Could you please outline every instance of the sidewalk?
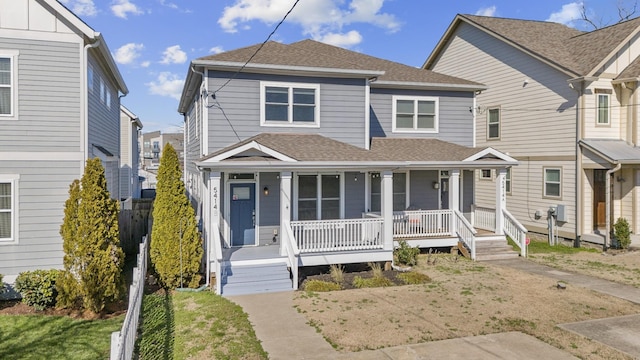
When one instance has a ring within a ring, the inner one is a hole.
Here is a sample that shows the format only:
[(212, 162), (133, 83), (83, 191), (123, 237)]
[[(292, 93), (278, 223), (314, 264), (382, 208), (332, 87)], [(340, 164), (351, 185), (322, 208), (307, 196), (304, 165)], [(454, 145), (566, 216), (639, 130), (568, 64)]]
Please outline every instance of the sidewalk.
[(393, 347), (376, 350), (347, 353), (341, 353), (334, 350), (314, 328), (307, 324), (303, 315), (299, 314), (293, 306), (294, 291), (253, 295), (233, 296), (228, 298), (241, 306), (248, 315), (257, 337), (261, 342), (264, 349), (272, 360), (289, 359), (320, 360), (330, 359), (343, 360), (351, 359), (356, 360), (458, 359), (499, 360), (515, 359), (528, 360), (546, 359), (551, 360), (578, 359), (571, 355), (528, 335), (516, 332), (503, 333), (454, 339)]

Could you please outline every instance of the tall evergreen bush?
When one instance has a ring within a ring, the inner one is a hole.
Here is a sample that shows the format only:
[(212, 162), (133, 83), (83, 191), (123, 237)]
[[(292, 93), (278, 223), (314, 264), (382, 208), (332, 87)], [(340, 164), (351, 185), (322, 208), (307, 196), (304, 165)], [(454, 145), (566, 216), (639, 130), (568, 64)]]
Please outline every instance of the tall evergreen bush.
[(87, 160), (84, 173), (80, 182), (76, 180), (70, 185), (69, 198), (65, 204), (65, 216), (60, 232), (63, 238), (64, 260), (65, 271), (58, 280), (58, 305), (65, 307), (79, 307), (96, 312), (102, 311), (107, 304), (120, 298), (124, 290), (124, 279), (122, 273), (124, 262), (124, 253), (120, 247), (118, 221), (119, 205), (117, 201), (110, 198), (104, 171), (99, 158)]
[(163, 149), (157, 179), (156, 197), (153, 208), (153, 225), (151, 237), (150, 254), (152, 263), (162, 286), (166, 288), (189, 287), (193, 288), (198, 287), (201, 277), (199, 273), (203, 252), (201, 239), (195, 219), (195, 212), (186, 195), (178, 158), (177, 154), (171, 145), (167, 144)]

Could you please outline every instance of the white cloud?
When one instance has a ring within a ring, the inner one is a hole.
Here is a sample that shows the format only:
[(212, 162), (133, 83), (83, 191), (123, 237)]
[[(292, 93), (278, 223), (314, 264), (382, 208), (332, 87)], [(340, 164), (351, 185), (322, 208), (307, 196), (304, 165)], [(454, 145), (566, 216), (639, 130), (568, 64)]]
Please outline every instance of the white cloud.
[(162, 64), (181, 64), (187, 62), (187, 56), (185, 52), (181, 50), (180, 45), (175, 45), (173, 46), (167, 47), (163, 53), (163, 57), (161, 61)]
[(93, 0), (61, 0), (62, 3), (74, 12), (77, 16), (97, 16), (97, 9), (95, 5)]
[(568, 25), (572, 23), (572, 22), (581, 18), (581, 11), (583, 6), (583, 2), (577, 1), (579, 2), (574, 2), (563, 5), (561, 10), (557, 12), (552, 13), (546, 21), (554, 22), (563, 24)]
[(350, 47), (358, 44), (363, 40), (361, 35), (358, 31), (352, 30), (344, 34), (340, 33), (329, 33), (325, 34), (320, 38), (315, 40), (332, 45), (342, 47)]
[(496, 12), (496, 7), (494, 4), (493, 6), (485, 7), (486, 8), (481, 8), (477, 11), (476, 11), (475, 15), (483, 16), (487, 16), (491, 17), (495, 16)]
[(148, 68), (150, 65), (150, 61), (144, 61), (139, 65), (144, 68)]
[(151, 94), (170, 97), (179, 100), (181, 96), (184, 80), (177, 75), (169, 72), (162, 72), (157, 76), (156, 80), (150, 82), (145, 84), (148, 87)]
[(174, 3), (169, 2), (165, 0), (160, 0), (160, 4), (163, 6), (168, 7), (174, 9), (178, 9), (178, 5), (177, 5)]
[[(343, 31), (344, 27), (357, 23), (370, 24), (394, 32), (399, 30), (401, 24), (394, 15), (382, 12), (382, 7), (385, 0), (306, 0), (300, 2), (287, 18), (286, 22), (301, 26), (305, 35), (309, 35), (317, 40), (339, 36), (345, 45), (356, 45), (354, 31)], [(241, 29), (246, 29), (250, 21), (259, 21), (269, 25), (273, 25), (282, 19), (284, 15), (290, 8), (293, 3), (289, 0), (236, 0), (234, 5), (225, 7), (222, 16), (218, 19), (218, 23), (225, 32), (234, 33)], [(361, 35), (358, 42), (362, 41)]]
[(139, 15), (144, 12), (133, 3), (128, 0), (116, 0), (111, 7), (111, 9), (114, 15), (121, 18), (126, 19), (128, 14)]
[(215, 46), (209, 49), (209, 53), (216, 54), (218, 54), (224, 52), (223, 48), (220, 46)]
[(129, 43), (124, 45), (117, 49), (114, 55), (115, 61), (120, 64), (131, 64), (141, 55), (140, 51), (144, 49), (144, 44)]

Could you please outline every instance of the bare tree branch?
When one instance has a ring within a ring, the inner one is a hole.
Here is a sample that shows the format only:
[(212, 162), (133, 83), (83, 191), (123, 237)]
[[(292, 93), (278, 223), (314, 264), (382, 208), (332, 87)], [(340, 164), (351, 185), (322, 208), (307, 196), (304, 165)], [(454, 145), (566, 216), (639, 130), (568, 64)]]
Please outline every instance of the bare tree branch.
[[(638, 0), (630, 1), (628, 2), (624, 0), (617, 0), (618, 21), (617, 19), (616, 23), (619, 23), (628, 20), (632, 18), (637, 14), (638, 10)], [(584, 21), (588, 26), (593, 27), (593, 31), (611, 24), (607, 22), (604, 22), (602, 18), (596, 20), (592, 14), (588, 14), (586, 3), (584, 0), (581, 4), (580, 13), (580, 20)]]

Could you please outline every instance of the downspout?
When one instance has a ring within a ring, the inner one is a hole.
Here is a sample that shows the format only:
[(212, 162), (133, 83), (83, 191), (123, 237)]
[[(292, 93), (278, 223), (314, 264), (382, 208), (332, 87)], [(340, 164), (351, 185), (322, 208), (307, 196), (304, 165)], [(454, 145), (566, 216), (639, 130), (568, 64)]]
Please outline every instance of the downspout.
[(88, 78), (88, 68), (89, 64), (88, 59), (88, 48), (97, 48), (100, 44), (100, 39), (99, 39), (93, 43), (84, 46), (83, 69), (83, 82), (81, 98), (81, 124), (82, 140), (81, 149), (84, 155), (81, 164), (80, 176), (84, 173), (85, 161), (89, 158), (88, 135), (89, 109), (88, 111), (88, 95), (89, 91)]
[(579, 105), (576, 116), (576, 146), (575, 150), (576, 158), (575, 185), (576, 184), (575, 202), (576, 216), (575, 234), (574, 245), (573, 243), (574, 248), (579, 248), (583, 222), (582, 197), (583, 197), (582, 168), (582, 161), (581, 150), (579, 142), (583, 137), (583, 126), (585, 102), (584, 95), (583, 97), (585, 84), (582, 80), (578, 89), (573, 83), (569, 83), (569, 86), (578, 93)]
[(605, 198), (606, 204), (606, 227), (605, 240), (603, 246), (603, 251), (606, 251), (608, 248), (610, 243), (611, 233), (610, 229), (611, 227), (611, 212), (612, 208), (611, 197), (611, 175), (621, 169), (622, 165), (620, 162), (614, 168), (607, 171), (606, 174), (606, 189), (605, 193), (606, 199)]

